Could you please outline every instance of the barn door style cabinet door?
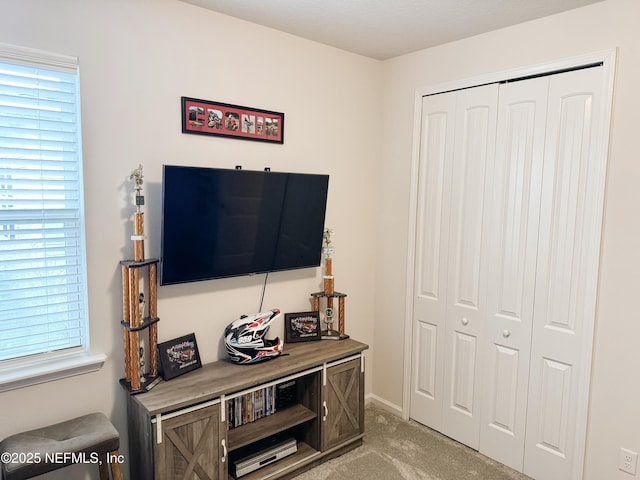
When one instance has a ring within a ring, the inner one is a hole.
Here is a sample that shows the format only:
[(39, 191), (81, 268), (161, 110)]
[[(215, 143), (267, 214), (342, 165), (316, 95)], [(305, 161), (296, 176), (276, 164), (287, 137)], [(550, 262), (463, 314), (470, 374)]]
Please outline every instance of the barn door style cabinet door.
[(343, 443), (364, 433), (364, 370), (361, 358), (356, 359), (326, 367), (326, 380), (323, 390), (323, 450), (327, 451)]
[(160, 442), (156, 438), (155, 447), (156, 479), (161, 480), (223, 480), (227, 478), (226, 469), (226, 447), (224, 443), (225, 438), (221, 428), (224, 424), (220, 421), (220, 403), (175, 416), (163, 422)]

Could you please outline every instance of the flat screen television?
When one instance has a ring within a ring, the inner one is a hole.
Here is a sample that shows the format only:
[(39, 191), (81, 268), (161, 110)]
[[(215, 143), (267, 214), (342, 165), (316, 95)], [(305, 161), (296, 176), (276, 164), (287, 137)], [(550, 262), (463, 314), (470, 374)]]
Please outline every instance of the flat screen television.
[(166, 285), (228, 277), (320, 266), (321, 259), (325, 214), (329, 179), (328, 175), (164, 165), (163, 169), (160, 284)]

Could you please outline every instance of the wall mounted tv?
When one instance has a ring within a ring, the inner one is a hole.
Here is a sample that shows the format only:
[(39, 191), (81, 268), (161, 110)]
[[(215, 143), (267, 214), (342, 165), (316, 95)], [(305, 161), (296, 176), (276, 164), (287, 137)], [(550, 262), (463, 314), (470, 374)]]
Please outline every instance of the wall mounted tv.
[(163, 169), (163, 187), (160, 284), (164, 285), (319, 266), (321, 257), (329, 175), (209, 168), (165, 165)]

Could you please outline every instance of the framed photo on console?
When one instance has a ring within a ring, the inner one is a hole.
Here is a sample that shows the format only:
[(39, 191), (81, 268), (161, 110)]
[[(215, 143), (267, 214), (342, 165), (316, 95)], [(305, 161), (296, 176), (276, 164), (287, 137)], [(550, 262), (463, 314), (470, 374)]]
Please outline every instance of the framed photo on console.
[(169, 380), (183, 374), (201, 367), (201, 362), (197, 345), (195, 334), (193, 333), (168, 341), (158, 344), (158, 356), (160, 373), (164, 380)]
[(310, 312), (290, 313), (285, 314), (285, 339), (286, 343), (290, 343), (312, 341), (320, 340), (320, 326), (319, 311), (308, 311)]

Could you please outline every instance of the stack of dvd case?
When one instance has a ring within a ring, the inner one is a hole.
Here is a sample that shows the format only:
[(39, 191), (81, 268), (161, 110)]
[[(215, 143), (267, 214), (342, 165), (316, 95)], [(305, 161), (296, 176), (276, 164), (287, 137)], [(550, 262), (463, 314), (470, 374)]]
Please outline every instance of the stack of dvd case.
[(246, 424), (275, 413), (276, 409), (275, 396), (276, 398), (276, 386), (274, 385), (230, 399), (227, 403), (228, 411), (228, 428), (231, 429)]

